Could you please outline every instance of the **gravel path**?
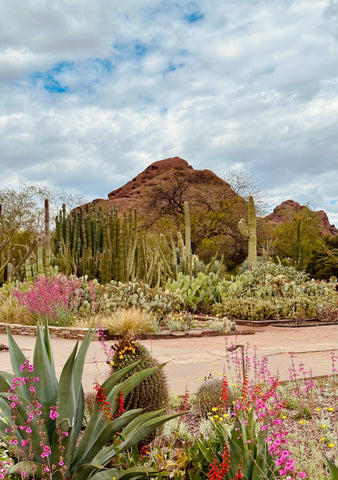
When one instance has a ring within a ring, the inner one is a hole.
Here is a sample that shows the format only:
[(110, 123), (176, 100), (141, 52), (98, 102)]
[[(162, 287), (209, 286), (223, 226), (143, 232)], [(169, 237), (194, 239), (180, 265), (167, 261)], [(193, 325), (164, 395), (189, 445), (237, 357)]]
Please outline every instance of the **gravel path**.
[[(258, 358), (267, 357), (269, 369), (273, 374), (278, 374), (283, 381), (289, 379), (290, 351), (296, 355), (295, 360), (296, 365), (302, 362), (306, 370), (311, 371), (314, 376), (326, 375), (332, 373), (331, 351), (338, 355), (338, 325), (294, 328), (290, 327), (276, 327), (270, 326), (253, 328), (255, 335), (242, 335), (226, 337), (222, 336), (195, 338), (181, 338), (157, 340), (146, 340), (142, 342), (152, 353), (155, 358), (161, 362), (168, 362), (165, 368), (170, 391), (177, 395), (184, 394), (187, 387), (191, 393), (196, 391), (202, 378), (211, 374), (215, 376), (225, 371), (228, 372), (236, 354), (226, 351), (226, 347), (236, 344), (249, 345), (249, 352), (253, 353), (256, 346)], [(95, 380), (103, 381), (109, 372), (103, 348), (98, 341), (93, 341), (88, 351), (83, 378), (84, 391), (90, 391)], [(59, 339), (52, 339), (52, 344), (57, 372), (59, 373), (75, 344), (75, 340)], [(27, 356), (32, 360), (35, 338), (26, 336), (15, 336), (15, 340)], [(1, 370), (11, 371), (9, 352), (0, 351)], [(8, 344), (6, 335), (0, 335), (0, 343)], [(249, 329), (239, 327), (239, 334), (242, 329)]]

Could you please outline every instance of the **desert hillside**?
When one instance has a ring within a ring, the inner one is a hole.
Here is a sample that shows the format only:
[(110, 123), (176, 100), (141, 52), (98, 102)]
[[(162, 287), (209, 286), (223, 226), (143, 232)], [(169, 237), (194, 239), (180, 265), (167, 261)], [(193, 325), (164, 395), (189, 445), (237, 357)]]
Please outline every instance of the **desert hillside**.
[[(110, 210), (116, 206), (120, 212), (135, 208), (143, 217), (152, 217), (157, 215), (183, 213), (183, 201), (188, 201), (189, 205), (201, 208), (209, 211), (218, 209), (221, 200), (237, 197), (230, 185), (210, 170), (196, 170), (185, 160), (179, 157), (173, 157), (151, 163), (146, 169), (124, 185), (110, 192), (107, 199), (96, 199), (77, 208), (81, 209), (90, 208), (94, 206), (100, 206), (106, 211)], [(275, 207), (274, 211), (264, 219), (273, 226), (285, 223), (294, 213), (298, 213), (308, 208), (292, 200), (288, 200)], [(322, 211), (312, 212), (318, 219), (320, 226), (320, 232), (322, 236), (329, 235), (338, 235), (338, 230), (334, 225), (330, 225), (326, 212)], [(243, 205), (240, 199), (237, 205)]]

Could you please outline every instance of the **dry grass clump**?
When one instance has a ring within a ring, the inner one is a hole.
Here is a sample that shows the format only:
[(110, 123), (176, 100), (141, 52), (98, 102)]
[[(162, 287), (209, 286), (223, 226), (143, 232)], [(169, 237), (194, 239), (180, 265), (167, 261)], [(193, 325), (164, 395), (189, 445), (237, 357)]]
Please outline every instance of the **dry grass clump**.
[(120, 335), (124, 336), (144, 334), (158, 331), (159, 327), (154, 317), (147, 312), (139, 308), (133, 307), (126, 309), (120, 309), (110, 313), (109, 315), (105, 314), (99, 314), (94, 317), (94, 323), (107, 329), (111, 335)]
[(27, 311), (25, 306), (19, 304), (18, 299), (14, 296), (0, 296), (0, 322), (13, 324), (30, 325), (36, 325), (36, 317)]

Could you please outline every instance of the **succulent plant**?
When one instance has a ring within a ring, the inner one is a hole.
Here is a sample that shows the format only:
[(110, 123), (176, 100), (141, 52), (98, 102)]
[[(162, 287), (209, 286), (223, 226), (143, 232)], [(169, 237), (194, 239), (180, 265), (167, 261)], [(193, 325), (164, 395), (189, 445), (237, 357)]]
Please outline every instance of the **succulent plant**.
[[(159, 370), (150, 378), (146, 378), (128, 394), (124, 401), (124, 406), (125, 410), (129, 410), (137, 408), (141, 408), (145, 411), (150, 411), (156, 409), (162, 409), (167, 407), (169, 399), (166, 379), (163, 370)], [(141, 371), (146, 368), (152, 368), (159, 365), (146, 348), (132, 337), (123, 337), (112, 346), (114, 353), (110, 361), (113, 372), (117, 372), (133, 364), (137, 361), (138, 363), (134, 371)], [(129, 373), (123, 378), (127, 378), (131, 375)]]
[(248, 264), (250, 269), (256, 268), (257, 256), (257, 248), (256, 225), (256, 215), (254, 201), (253, 197), (249, 195), (248, 204), (248, 223), (247, 225), (245, 219), (241, 218), (238, 224), (239, 229), (241, 233), (244, 237), (248, 239)]
[[(119, 467), (107, 468), (108, 464), (120, 453), (137, 444), (159, 426), (178, 415), (162, 415), (163, 410), (143, 413), (138, 409), (125, 412), (120, 411), (120, 399), (126, 397), (130, 391), (147, 377), (159, 371), (163, 365), (138, 371), (132, 376), (131, 371), (138, 366), (137, 362), (129, 365), (113, 374), (99, 387), (100, 395), (99, 400), (104, 400), (103, 404), (97, 401), (89, 418), (84, 432), (81, 432), (84, 414), (84, 394), (81, 382), (85, 358), (93, 333), (90, 330), (79, 348), (76, 344), (61, 372), (60, 381), (57, 380), (48, 329), (44, 332), (39, 324), (34, 354), (33, 365), (28, 361), (8, 330), (8, 337), (13, 374), (0, 371), (0, 406), (2, 410), (2, 417), (0, 421), (0, 435), (16, 463), (5, 465), (8, 475), (17, 474), (30, 478), (61, 480), (65, 478), (76, 480), (87, 478), (102, 480), (115, 477), (121, 480), (129, 478), (143, 478), (145, 471), (141, 466), (130, 471), (121, 471)], [(109, 444), (113, 438), (117, 439), (115, 443)], [(109, 406), (109, 416), (106, 410)]]
[[(196, 394), (197, 401), (199, 405), (200, 409), (202, 415), (206, 418), (219, 406), (221, 400), (222, 390), (224, 387), (224, 381), (221, 377), (219, 378), (213, 378), (204, 380), (200, 386)], [(234, 391), (229, 387), (227, 389), (227, 402), (230, 407), (235, 399)]]

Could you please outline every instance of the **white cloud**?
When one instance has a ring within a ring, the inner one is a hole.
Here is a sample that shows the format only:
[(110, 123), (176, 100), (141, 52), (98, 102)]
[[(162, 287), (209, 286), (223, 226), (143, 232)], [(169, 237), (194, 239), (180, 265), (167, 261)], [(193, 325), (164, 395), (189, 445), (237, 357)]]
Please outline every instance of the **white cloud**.
[(174, 3), (157, 0), (118, 2), (87, 2), (72, 0), (21, 2), (0, 0), (3, 15), (0, 22), (0, 139), (2, 178), (0, 186), (21, 181), (46, 184), (77, 191), (90, 198), (104, 197), (141, 171), (151, 162), (175, 155), (183, 157), (196, 168), (208, 168), (221, 175), (226, 167), (242, 165), (279, 201), (291, 198), (327, 211), (331, 220), (337, 217), (336, 196), (333, 178), (337, 178), (337, 147), (338, 105), (335, 25), (338, 11), (329, 0), (281, 2), (221, 2), (217, 0)]

